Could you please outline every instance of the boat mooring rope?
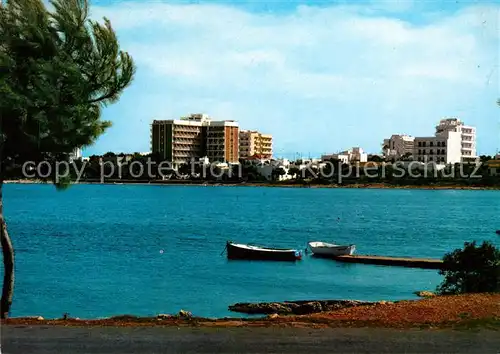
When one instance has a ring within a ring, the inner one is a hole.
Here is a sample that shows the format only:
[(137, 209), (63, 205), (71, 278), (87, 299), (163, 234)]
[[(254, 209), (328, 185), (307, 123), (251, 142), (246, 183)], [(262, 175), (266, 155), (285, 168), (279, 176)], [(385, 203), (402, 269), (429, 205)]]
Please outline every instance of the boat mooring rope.
[(224, 249), (221, 253), (220, 255), (223, 255), (227, 248), (227, 242), (226, 245)]

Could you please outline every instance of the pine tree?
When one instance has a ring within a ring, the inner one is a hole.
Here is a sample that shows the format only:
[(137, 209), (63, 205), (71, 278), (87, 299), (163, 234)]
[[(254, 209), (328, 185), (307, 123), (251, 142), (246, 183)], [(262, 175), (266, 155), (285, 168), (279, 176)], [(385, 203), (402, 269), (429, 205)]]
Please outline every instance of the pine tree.
[[(110, 126), (110, 122), (101, 120), (102, 107), (116, 102), (126, 87), (132, 82), (135, 71), (134, 63), (129, 54), (120, 50), (117, 38), (109, 20), (105, 19), (103, 24), (89, 20), (89, 5), (87, 0), (51, 0), (54, 11), (49, 11), (41, 0), (9, 0), (0, 6), (0, 214), (1, 240), (5, 272), (1, 302), (1, 317), (6, 318), (10, 312), (14, 281), (14, 253), (3, 214), (2, 189), (5, 171), (14, 160), (18, 164), (27, 161), (39, 162), (44, 161), (67, 160), (73, 149), (91, 144)], [(57, 187), (64, 187), (68, 181), (54, 181)]]

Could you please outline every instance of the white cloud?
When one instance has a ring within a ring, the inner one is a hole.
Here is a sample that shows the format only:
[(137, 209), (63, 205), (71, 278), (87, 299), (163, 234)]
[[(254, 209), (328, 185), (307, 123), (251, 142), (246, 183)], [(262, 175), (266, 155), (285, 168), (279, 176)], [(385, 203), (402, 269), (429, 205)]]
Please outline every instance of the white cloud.
[[(215, 111), (227, 114), (252, 128), (269, 131), (276, 136), (278, 146), (294, 139), (306, 150), (318, 149), (324, 151), (343, 148), (350, 144), (361, 144), (372, 150), (377, 148), (384, 135), (405, 130), (409, 134), (432, 133), (432, 128), (441, 116), (461, 112), (470, 123), (479, 125), (486, 118), (474, 116), (474, 105), (485, 105), (484, 98), (497, 95), (498, 78), (491, 79), (491, 71), (498, 63), (498, 7), (472, 7), (455, 14), (438, 17), (423, 26), (392, 18), (365, 14), (365, 10), (355, 7), (335, 6), (323, 8), (300, 6), (293, 14), (267, 14), (251, 13), (228, 6), (214, 5), (177, 5), (143, 2), (92, 8), (94, 17), (110, 17), (124, 48), (130, 52), (138, 64), (140, 73), (151, 73), (155, 78), (155, 90), (164, 90), (166, 96), (182, 96), (166, 114), (187, 114), (179, 109), (199, 111), (194, 103), (204, 102), (203, 107), (211, 115)], [(290, 120), (320, 129), (314, 139), (299, 138), (300, 132)], [(409, 10), (410, 2), (387, 2), (393, 12)], [(322, 124), (330, 129), (343, 129), (342, 135), (321, 128)], [(469, 109), (461, 107), (468, 98)], [(492, 144), (492, 135), (483, 135)], [(479, 126), (478, 134), (488, 127)], [(328, 142), (335, 135), (339, 141)]]

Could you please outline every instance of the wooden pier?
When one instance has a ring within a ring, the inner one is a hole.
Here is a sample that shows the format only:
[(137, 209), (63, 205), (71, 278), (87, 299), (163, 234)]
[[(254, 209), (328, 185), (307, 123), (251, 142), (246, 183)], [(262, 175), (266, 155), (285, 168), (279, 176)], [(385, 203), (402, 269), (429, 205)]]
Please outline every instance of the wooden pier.
[(333, 257), (334, 260), (342, 262), (353, 263), (357, 263), (377, 265), (392, 266), (410, 267), (414, 268), (431, 269), (441, 269), (443, 266), (443, 261), (439, 259), (410, 258), (402, 257), (368, 256), (370, 255), (354, 255), (350, 256), (346, 255), (347, 256), (339, 256)]

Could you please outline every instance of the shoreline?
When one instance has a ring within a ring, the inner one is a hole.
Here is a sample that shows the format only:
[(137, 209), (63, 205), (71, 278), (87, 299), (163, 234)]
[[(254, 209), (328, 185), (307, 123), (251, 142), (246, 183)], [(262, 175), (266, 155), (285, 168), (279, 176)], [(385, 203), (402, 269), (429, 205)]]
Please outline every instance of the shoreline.
[(500, 330), (500, 294), (486, 293), (430, 297), (416, 300), (405, 300), (394, 302), (381, 301), (373, 304), (362, 304), (355, 306), (341, 308), (336, 310), (302, 315), (280, 315), (275, 313), (255, 318), (244, 318), (236, 317), (214, 318), (193, 317), (190, 313), (182, 311), (177, 315), (159, 315), (152, 317), (143, 317), (128, 315), (116, 316), (103, 319), (79, 319), (75, 318), (57, 319), (46, 319), (36, 316), (11, 318), (1, 321), (0, 325), (23, 326), (105, 327), (240, 327), (264, 327), (337, 328), (357, 328), (361, 327), (410, 329), (414, 328), (425, 329), (456, 328), (464, 329), (482, 327), (486, 327), (496, 330)]
[[(279, 188), (303, 188), (326, 189), (393, 189), (416, 190), (500, 190), (500, 186), (465, 186), (456, 184), (450, 185), (395, 185), (384, 183), (372, 183), (350, 184), (339, 185), (337, 184), (305, 184), (295, 183), (243, 182), (222, 182), (192, 181), (188, 182), (184, 181), (152, 181), (148, 182), (144, 181), (115, 181), (111, 180), (106, 182), (94, 181), (85, 181), (72, 184), (75, 185), (81, 184), (86, 185), (142, 185), (165, 186), (194, 186), (217, 187), (256, 187)], [(5, 180), (3, 184), (52, 184), (49, 182), (35, 180)]]

